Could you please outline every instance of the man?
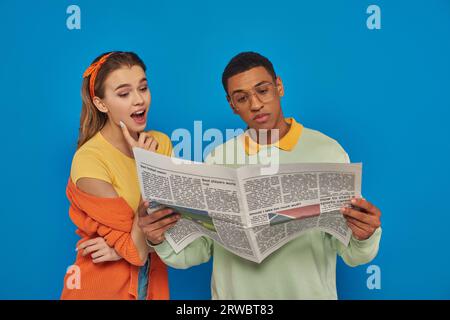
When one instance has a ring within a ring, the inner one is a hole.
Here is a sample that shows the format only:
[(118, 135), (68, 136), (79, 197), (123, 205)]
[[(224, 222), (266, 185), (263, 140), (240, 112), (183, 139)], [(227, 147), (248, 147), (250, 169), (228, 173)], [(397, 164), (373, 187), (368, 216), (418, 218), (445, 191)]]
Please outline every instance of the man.
[[(209, 238), (201, 237), (190, 244), (177, 255), (164, 238), (164, 232), (176, 223), (178, 215), (166, 217), (173, 210), (164, 209), (147, 216), (145, 212), (148, 202), (140, 208), (140, 225), (150, 243), (164, 262), (175, 268), (186, 268), (206, 262), (214, 255), (211, 287), (213, 299), (337, 299), (336, 282), (336, 256), (340, 255), (348, 266), (355, 266), (369, 262), (376, 256), (381, 235), (380, 220), (380, 211), (369, 202), (363, 199), (352, 199), (353, 207), (341, 209), (353, 234), (347, 248), (335, 238), (328, 234), (317, 230), (311, 230), (289, 242), (269, 256), (260, 264), (249, 261), (231, 253)], [(281, 78), (277, 77), (270, 60), (256, 53), (246, 52), (234, 57), (225, 68), (222, 80), (229, 104), (235, 114), (239, 115), (249, 128), (259, 132), (267, 129), (268, 141), (259, 141), (258, 135), (244, 134), (228, 141), (222, 146), (217, 148), (207, 157), (206, 162), (217, 162), (223, 165), (226, 152), (245, 152), (246, 164), (259, 159), (257, 155), (268, 148), (278, 148), (279, 163), (310, 162), (324, 162), (349, 163), (348, 155), (336, 141), (317, 131), (305, 128), (293, 118), (285, 119), (280, 105), (284, 90)], [(225, 163), (225, 165), (237, 167), (238, 163)]]

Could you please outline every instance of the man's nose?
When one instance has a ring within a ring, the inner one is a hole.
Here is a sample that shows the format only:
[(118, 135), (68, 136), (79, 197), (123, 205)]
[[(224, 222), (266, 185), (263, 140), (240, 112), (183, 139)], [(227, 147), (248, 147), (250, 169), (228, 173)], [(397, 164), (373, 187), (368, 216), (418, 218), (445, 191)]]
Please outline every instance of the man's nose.
[(251, 92), (250, 99), (250, 108), (252, 111), (256, 111), (262, 108), (263, 106), (262, 102), (257, 95), (258, 94), (252, 93)]

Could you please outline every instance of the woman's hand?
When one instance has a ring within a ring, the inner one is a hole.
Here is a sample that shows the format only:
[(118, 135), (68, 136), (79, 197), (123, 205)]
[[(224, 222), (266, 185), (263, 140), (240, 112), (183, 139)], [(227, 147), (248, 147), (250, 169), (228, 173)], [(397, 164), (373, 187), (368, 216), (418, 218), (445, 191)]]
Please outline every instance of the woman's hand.
[(77, 247), (77, 251), (82, 250), (82, 256), (87, 256), (85, 255), (91, 254), (92, 262), (94, 263), (98, 263), (112, 261), (117, 261), (122, 259), (122, 257), (118, 255), (114, 248), (109, 247), (103, 237), (98, 237), (93, 239), (88, 240), (82, 243)]
[(158, 147), (158, 142), (152, 136), (145, 132), (143, 132), (139, 133), (139, 137), (137, 141), (131, 136), (125, 124), (121, 121), (120, 120), (120, 125), (124, 136), (126, 141), (127, 141), (131, 148), (136, 147), (151, 151), (156, 152), (156, 151)]

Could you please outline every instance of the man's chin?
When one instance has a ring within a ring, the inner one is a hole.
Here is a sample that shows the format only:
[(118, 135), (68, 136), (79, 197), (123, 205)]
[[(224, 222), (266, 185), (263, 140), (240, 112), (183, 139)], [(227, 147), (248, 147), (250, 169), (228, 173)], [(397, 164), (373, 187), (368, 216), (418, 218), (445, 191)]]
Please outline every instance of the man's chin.
[(269, 120), (270, 121), (268, 121), (264, 123), (260, 123), (252, 122), (250, 125), (249, 123), (249, 128), (259, 131), (257, 130), (269, 130), (276, 129), (275, 123)]

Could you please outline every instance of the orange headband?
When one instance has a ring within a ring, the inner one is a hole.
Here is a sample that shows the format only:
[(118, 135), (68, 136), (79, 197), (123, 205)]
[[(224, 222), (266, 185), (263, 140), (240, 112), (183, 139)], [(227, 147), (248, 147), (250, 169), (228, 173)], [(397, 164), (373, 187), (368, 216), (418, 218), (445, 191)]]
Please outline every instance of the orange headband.
[(89, 66), (83, 75), (83, 78), (90, 76), (89, 85), (89, 90), (91, 98), (93, 99), (95, 94), (94, 89), (95, 81), (98, 73), (102, 65), (105, 63), (109, 56), (113, 54), (115, 52), (111, 52), (111, 53), (106, 54), (103, 56), (97, 61)]

